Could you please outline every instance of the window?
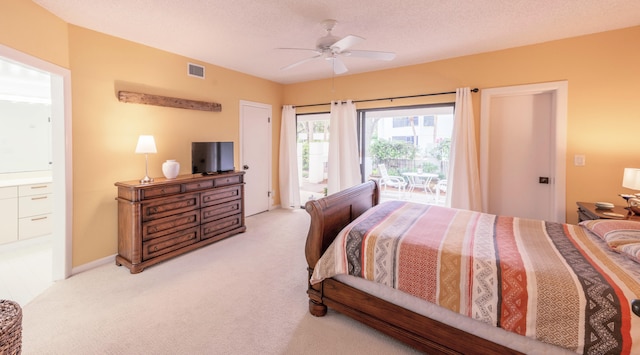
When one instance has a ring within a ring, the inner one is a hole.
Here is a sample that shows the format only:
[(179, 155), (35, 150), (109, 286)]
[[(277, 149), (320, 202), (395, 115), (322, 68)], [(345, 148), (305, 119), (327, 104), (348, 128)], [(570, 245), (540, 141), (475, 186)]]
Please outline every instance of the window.
[(423, 119), (423, 124), (424, 126), (433, 127), (435, 124), (435, 117), (434, 115), (430, 115), (428, 116), (424, 116)]
[[(361, 169), (364, 182), (370, 179), (381, 179), (379, 165), (384, 164), (388, 174), (405, 179), (408, 187), (404, 192), (388, 187), (382, 186), (383, 198), (393, 198), (410, 199), (418, 202), (435, 203), (444, 203), (444, 196), (449, 164), (449, 155), (454, 115), (454, 103), (380, 109), (358, 110), (362, 161)], [(415, 180), (415, 174), (431, 179)], [(428, 186), (420, 185), (426, 182)]]
[(418, 125), (418, 117), (393, 117), (393, 128), (404, 127), (408, 127), (416, 125)]

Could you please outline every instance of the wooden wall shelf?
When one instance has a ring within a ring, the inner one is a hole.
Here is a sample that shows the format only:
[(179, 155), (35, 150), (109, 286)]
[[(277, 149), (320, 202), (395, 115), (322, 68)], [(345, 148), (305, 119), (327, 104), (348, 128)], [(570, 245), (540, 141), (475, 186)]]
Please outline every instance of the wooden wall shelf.
[(152, 105), (187, 109), (207, 111), (220, 112), (222, 109), (221, 104), (212, 102), (200, 101), (168, 97), (156, 95), (123, 91), (118, 91), (118, 97), (119, 101), (127, 103), (134, 103)]

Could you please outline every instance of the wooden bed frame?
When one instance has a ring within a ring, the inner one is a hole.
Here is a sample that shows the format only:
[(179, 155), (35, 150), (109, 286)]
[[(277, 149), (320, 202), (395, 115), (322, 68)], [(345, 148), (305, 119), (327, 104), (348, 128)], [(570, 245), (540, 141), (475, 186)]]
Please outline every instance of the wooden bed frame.
[[(315, 316), (325, 316), (328, 307), (336, 310), (424, 352), (449, 354), (468, 353), (497, 354), (520, 354), (519, 352), (418, 314), (349, 286), (331, 278), (315, 285), (308, 284), (309, 308), (310, 313)], [(379, 203), (379, 187), (376, 182), (370, 181), (317, 200), (307, 202), (305, 208), (312, 218), (306, 243), (305, 252), (308, 265), (309, 279), (318, 260), (340, 231), (345, 226), (368, 209)]]

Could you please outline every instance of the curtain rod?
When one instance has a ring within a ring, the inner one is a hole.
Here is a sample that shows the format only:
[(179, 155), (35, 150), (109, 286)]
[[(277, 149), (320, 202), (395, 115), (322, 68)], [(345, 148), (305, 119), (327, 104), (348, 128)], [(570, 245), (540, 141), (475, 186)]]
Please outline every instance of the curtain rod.
[[(433, 96), (451, 94), (456, 94), (456, 90), (451, 92), (445, 92), (425, 94), (421, 94), (406, 96), (402, 96), (382, 98), (373, 99), (355, 100), (352, 102), (356, 103), (365, 102), (382, 101), (398, 99), (415, 98), (420, 97)], [(330, 103), (320, 103), (319, 104), (293, 105), (297, 108), (306, 107), (323, 106), (332, 104)], [(469, 90), (474, 93), (479, 91), (478, 87)]]

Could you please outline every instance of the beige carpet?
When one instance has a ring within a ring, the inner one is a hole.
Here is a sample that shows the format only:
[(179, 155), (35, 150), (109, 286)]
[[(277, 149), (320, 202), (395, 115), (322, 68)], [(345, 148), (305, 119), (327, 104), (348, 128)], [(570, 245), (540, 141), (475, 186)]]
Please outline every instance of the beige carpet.
[(246, 232), (149, 268), (139, 274), (132, 275), (126, 268), (108, 264), (58, 282), (23, 308), (23, 354), (391, 354), (416, 353), (412, 349), (378, 332), (332, 310), (324, 317), (318, 318), (309, 315), (306, 291), (306, 263), (304, 257), (304, 247), (310, 216), (303, 210), (276, 210), (248, 217)]

